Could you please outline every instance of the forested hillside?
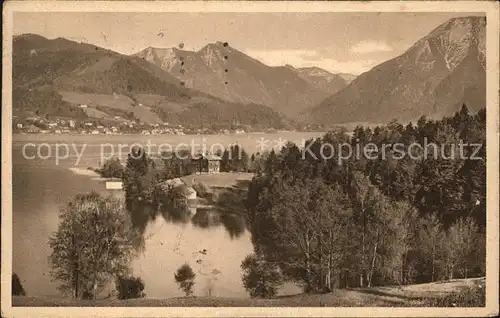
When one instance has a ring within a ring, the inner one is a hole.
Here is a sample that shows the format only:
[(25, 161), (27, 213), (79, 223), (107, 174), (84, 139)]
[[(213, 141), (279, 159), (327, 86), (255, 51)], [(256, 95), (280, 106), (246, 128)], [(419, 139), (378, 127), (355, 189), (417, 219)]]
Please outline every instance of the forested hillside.
[[(416, 125), (409, 124), (405, 126), (395, 122), (372, 129), (358, 126), (351, 137), (342, 132), (330, 133), (321, 138), (307, 141), (303, 149), (294, 144), (289, 144), (278, 153), (270, 152), (259, 176), (255, 177), (249, 188), (248, 201), (248, 220), (256, 255), (261, 261), (277, 266), (284, 274), (286, 279), (302, 284), (306, 291), (322, 291), (342, 287), (406, 284), (484, 275), (485, 269), (486, 165), (486, 114), (484, 109), (472, 116), (465, 105), (454, 116), (435, 121), (421, 117)], [(353, 149), (373, 143), (379, 149), (388, 144), (386, 154), (371, 152), (368, 158), (349, 156), (345, 145), (339, 155), (336, 145), (349, 144)], [(411, 149), (403, 157), (391, 148), (398, 143), (405, 149)], [(425, 149), (426, 145), (430, 155), (425, 159), (416, 151)], [(463, 150), (459, 150), (460, 140), (464, 143)], [(334, 148), (324, 147), (330, 143)], [(433, 148), (438, 150), (436, 157)]]

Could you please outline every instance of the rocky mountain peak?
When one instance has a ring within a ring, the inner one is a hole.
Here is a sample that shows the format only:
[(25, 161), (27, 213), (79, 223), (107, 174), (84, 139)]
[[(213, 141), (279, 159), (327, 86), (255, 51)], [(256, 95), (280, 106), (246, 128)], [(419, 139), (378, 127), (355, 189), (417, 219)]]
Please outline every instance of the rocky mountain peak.
[(425, 64), (431, 61), (435, 61), (445, 67), (448, 71), (452, 71), (472, 52), (481, 61), (485, 61), (485, 25), (486, 21), (485, 17), (461, 17), (451, 19), (435, 29), (428, 35), (416, 43), (410, 50), (414, 49), (417, 51), (416, 62), (420, 62)]
[(197, 52), (201, 58), (208, 66), (212, 66), (214, 64), (218, 64), (222, 62), (232, 51), (228, 44), (221, 41), (216, 41), (218, 42), (208, 44), (201, 49)]
[(486, 17), (459, 17), (448, 20), (417, 41), (405, 52), (399, 56), (382, 63), (353, 80), (348, 86), (325, 100), (317, 107), (310, 112), (316, 121), (324, 123), (344, 123), (361, 122), (377, 124), (385, 123), (395, 118), (401, 122), (414, 121), (424, 114), (431, 118), (439, 118), (453, 114), (464, 103), (469, 109), (476, 111), (485, 105), (485, 88), (486, 84), (485, 67), (485, 29)]
[(335, 75), (325, 70), (318, 67), (305, 67), (303, 68), (299, 68), (299, 71), (304, 74), (306, 74), (310, 76), (317, 76), (330, 77)]

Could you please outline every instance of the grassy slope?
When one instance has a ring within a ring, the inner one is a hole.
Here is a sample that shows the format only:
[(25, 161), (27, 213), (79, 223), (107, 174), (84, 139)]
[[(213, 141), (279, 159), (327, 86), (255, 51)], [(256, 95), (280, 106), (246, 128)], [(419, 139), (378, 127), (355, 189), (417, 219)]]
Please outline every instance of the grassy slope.
[(247, 181), (252, 180), (254, 174), (252, 173), (238, 172), (234, 173), (234, 172), (229, 173), (225, 172), (220, 172), (222, 173), (214, 174), (190, 175), (180, 178), (189, 186), (193, 186), (193, 178), (196, 183), (200, 182), (206, 185), (206, 186), (218, 188), (221, 187), (230, 187), (237, 186), (240, 181)]
[(474, 278), (472, 279), (463, 279), (446, 282), (439, 282), (427, 284), (410, 285), (401, 287), (379, 287), (359, 289), (342, 289), (326, 294), (315, 294), (311, 295), (303, 294), (279, 297), (271, 299), (230, 298), (226, 297), (187, 297), (160, 299), (153, 299), (149, 298), (125, 300), (113, 300), (79, 301), (43, 297), (13, 296), (13, 306), (86, 306), (105, 307), (109, 306), (120, 307), (132, 306), (155, 307), (171, 306), (176, 307), (191, 307), (195, 306), (208, 307), (301, 307), (318, 307), (322, 306), (343, 307), (397, 306), (424, 306), (423, 299), (431, 297), (442, 297), (453, 291), (458, 291), (469, 286), (477, 284), (485, 278)]

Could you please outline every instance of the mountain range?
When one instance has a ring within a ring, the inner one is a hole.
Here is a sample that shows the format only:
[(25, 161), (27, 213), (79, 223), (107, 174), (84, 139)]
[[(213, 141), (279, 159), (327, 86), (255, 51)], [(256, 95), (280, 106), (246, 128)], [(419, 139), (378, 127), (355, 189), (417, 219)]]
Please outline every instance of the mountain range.
[(155, 64), (187, 84), (185, 86), (231, 101), (245, 103), (255, 103), (267, 105), (289, 117), (295, 117), (302, 111), (316, 105), (330, 95), (346, 87), (348, 82), (340, 76), (332, 74), (319, 68), (302, 68), (296, 69), (290, 66), (270, 67), (223, 42), (219, 42), (208, 44), (198, 51), (188, 51), (175, 48), (162, 49), (150, 47), (133, 55)]
[[(188, 125), (202, 126), (215, 123), (224, 126), (237, 124), (257, 127), (290, 128), (306, 122), (328, 126), (357, 122), (383, 124), (395, 118), (402, 122), (412, 121), (423, 115), (437, 118), (451, 114), (465, 103), (473, 112), (485, 106), (486, 99), (485, 50), (485, 31), (486, 19), (482, 17), (462, 17), (447, 21), (419, 40), (401, 55), (389, 60), (358, 76), (332, 73), (317, 67), (296, 68), (289, 65), (274, 67), (266, 65), (223, 42), (210, 43), (197, 51), (189, 51), (177, 48), (148, 48), (129, 56), (89, 44), (76, 42), (61, 38), (50, 40), (38, 35), (30, 34), (15, 36), (13, 42), (13, 107), (15, 113), (33, 113), (63, 116), (83, 116), (111, 119), (117, 115), (149, 122), (169, 122)], [(82, 104), (88, 104), (88, 110), (78, 108)]]
[(418, 119), (422, 114), (433, 119), (452, 114), (459, 109), (462, 104), (466, 104), (470, 110), (476, 111), (486, 106), (486, 58), (485, 47), (486, 17), (465, 17), (463, 18), (454, 18), (439, 26), (426, 36), (418, 41), (403, 54), (383, 63), (364, 73), (355, 79), (345, 88), (325, 100), (310, 112), (310, 120), (326, 124), (361, 122), (370, 123), (386, 123), (394, 118), (404, 122)]

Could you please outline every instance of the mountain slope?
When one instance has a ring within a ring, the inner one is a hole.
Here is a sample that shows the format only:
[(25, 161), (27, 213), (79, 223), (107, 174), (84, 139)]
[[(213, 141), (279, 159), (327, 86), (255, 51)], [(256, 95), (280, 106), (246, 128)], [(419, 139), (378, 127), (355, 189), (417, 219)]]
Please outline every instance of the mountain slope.
[[(29, 34), (15, 37), (13, 43), (13, 109), (16, 114), (32, 114), (52, 116), (113, 118), (119, 116), (144, 122), (157, 123), (167, 120), (172, 124), (181, 124), (187, 126), (199, 125), (200, 121), (193, 114), (206, 119), (205, 128), (213, 123), (219, 127), (227, 127), (236, 125), (250, 125), (260, 128), (287, 128), (290, 123), (274, 110), (262, 105), (248, 105), (228, 102), (201, 92), (187, 88), (180, 81), (157, 66), (141, 58), (127, 56), (89, 44), (79, 43), (61, 38), (50, 40), (38, 35)], [(88, 109), (82, 110), (79, 104), (88, 104)]]
[(50, 40), (37, 35), (22, 35), (14, 38), (13, 45), (13, 86), (21, 88), (39, 88), (47, 86), (51, 86), (58, 90), (65, 90), (89, 92), (108, 94), (133, 92), (138, 93), (157, 93), (182, 96), (187, 94), (187, 90), (181, 87), (177, 79), (158, 69), (152, 68), (150, 64), (138, 59), (131, 58), (112, 51), (88, 44), (75, 42), (60, 38)]
[(187, 87), (193, 88), (221, 98), (235, 102), (264, 104), (291, 117), (295, 116), (303, 110), (316, 104), (328, 96), (331, 90), (324, 91), (299, 75), (295, 70), (288, 67), (270, 67), (250, 57), (222, 42), (218, 42), (207, 45), (198, 51), (187, 51), (174, 48), (168, 49), (161, 49), (149, 47), (135, 55), (155, 64), (186, 83)]
[(316, 87), (329, 94), (333, 94), (337, 92), (346, 87), (349, 81), (344, 79), (341, 75), (333, 74), (325, 70), (318, 67), (314, 67), (294, 68), (288, 65), (286, 66), (295, 71), (300, 77), (307, 81), (312, 85)]
[(348, 85), (350, 83), (357, 77), (357, 75), (345, 73), (338, 73), (337, 75), (344, 79)]
[(441, 25), (416, 43), (403, 54), (377, 66), (353, 80), (347, 87), (325, 100), (312, 111), (311, 118), (317, 122), (328, 124), (355, 122), (384, 123), (393, 119), (404, 121), (414, 120), (423, 115), (436, 118), (453, 114), (464, 102), (472, 111), (485, 107), (485, 29), (486, 19), (482, 17), (453, 18)]

